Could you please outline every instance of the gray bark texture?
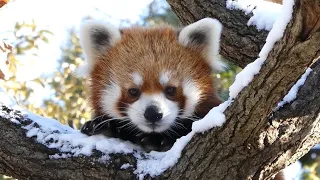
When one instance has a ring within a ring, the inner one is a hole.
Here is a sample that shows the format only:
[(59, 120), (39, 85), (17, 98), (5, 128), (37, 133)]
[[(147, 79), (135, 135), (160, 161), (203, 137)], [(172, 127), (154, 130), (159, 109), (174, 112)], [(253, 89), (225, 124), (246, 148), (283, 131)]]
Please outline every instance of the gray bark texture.
[(184, 26), (206, 17), (210, 17), (218, 19), (223, 25), (223, 31), (221, 37), (221, 47), (220, 52), (223, 57), (229, 61), (243, 68), (249, 63), (253, 61), (257, 58), (260, 51), (265, 42), (268, 32), (264, 30), (259, 31), (253, 26), (248, 27), (247, 23), (250, 18), (252, 14), (247, 15), (246, 16), (244, 12), (236, 10), (230, 10), (226, 8), (226, 0), (167, 0), (167, 1)]
[[(295, 0), (293, 16), (285, 31), (283, 38), (276, 43), (259, 73), (247, 87), (245, 87), (225, 112), (227, 122), (221, 127), (212, 129), (202, 134), (196, 134), (183, 151), (180, 159), (176, 165), (155, 179), (188, 179), (192, 180), (205, 179), (223, 180), (248, 179), (269, 179), (286, 166), (294, 162), (309, 151), (311, 147), (320, 142), (320, 62), (318, 58), (320, 54), (320, 0)], [(137, 179), (137, 176), (133, 173), (134, 167), (124, 170), (119, 168), (125, 163), (135, 164), (135, 158), (131, 155), (112, 155), (110, 163), (98, 163), (95, 159), (101, 155), (98, 151), (91, 157), (77, 157), (65, 159), (50, 159), (49, 155), (60, 152), (56, 149), (49, 149), (43, 145), (36, 143), (34, 139), (26, 137), (25, 130), (18, 125), (11, 123), (9, 119), (0, 116), (0, 174), (5, 174), (20, 179), (122, 179)], [(236, 64), (242, 67), (255, 59), (264, 42), (267, 32), (258, 32), (252, 27), (247, 27), (246, 23), (249, 18), (239, 11), (232, 11), (225, 9), (225, 0), (167, 0), (184, 24), (193, 22), (204, 17), (211, 17), (218, 18), (224, 25), (222, 40), (222, 55)], [(273, 110), (282, 98), (310, 65), (313, 70), (308, 77), (306, 83), (301, 87), (295, 100), (273, 114)], [(1, 111), (6, 113), (12, 111), (5, 106), (1, 106)], [(25, 120), (25, 124), (31, 123)], [(144, 179), (152, 179), (150, 176)], [(12, 114), (19, 114), (17, 111)]]

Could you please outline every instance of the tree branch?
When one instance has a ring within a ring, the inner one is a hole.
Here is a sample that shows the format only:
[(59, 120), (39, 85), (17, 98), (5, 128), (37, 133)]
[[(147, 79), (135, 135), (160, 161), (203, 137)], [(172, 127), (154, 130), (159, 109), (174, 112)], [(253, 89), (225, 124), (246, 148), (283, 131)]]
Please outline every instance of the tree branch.
[[(287, 91), (286, 87), (291, 87), (293, 83), (319, 54), (320, 50), (320, 32), (319, 28), (313, 31), (314, 33), (307, 35), (308, 39), (300, 39), (301, 35), (308, 30), (303, 28), (309, 13), (314, 13), (311, 11), (304, 11), (307, 6), (313, 7), (320, 2), (318, 1), (301, 0), (296, 2), (292, 20), (288, 25), (283, 38), (277, 43), (269, 54), (266, 62), (259, 73), (249, 85), (241, 93), (235, 100), (225, 113), (227, 117), (227, 123), (221, 128), (203, 135), (197, 135), (187, 147), (183, 157), (170, 173), (181, 179), (185, 178), (190, 179), (196, 178), (229, 179), (245, 179), (250, 177), (256, 179), (260, 178), (263, 179), (275, 173), (274, 169), (265, 169), (267, 166), (278, 165), (274, 162), (282, 160), (282, 164), (287, 164), (296, 160), (309, 150), (314, 144), (319, 142), (319, 108), (317, 108), (318, 101), (310, 107), (312, 111), (305, 117), (299, 117), (285, 119), (289, 122), (280, 125), (276, 128), (270, 128), (267, 123), (267, 118), (281, 98)], [(198, 166), (182, 166), (189, 161)], [(300, 123), (303, 119), (308, 125)], [(314, 86), (312, 86), (314, 91), (318, 89)], [(312, 97), (318, 100), (316, 95)], [(206, 160), (198, 157), (206, 157)], [(305, 105), (304, 109), (309, 109)], [(316, 75), (318, 80), (320, 76)], [(288, 126), (289, 123), (293, 125)]]
[[(282, 39), (274, 46), (260, 72), (248, 86), (243, 89), (225, 113), (227, 121), (222, 127), (213, 129), (203, 134), (196, 134), (184, 150), (178, 163), (157, 179), (262, 179), (269, 178), (286, 165), (296, 160), (304, 154), (315, 144), (320, 141), (320, 120), (319, 116), (320, 92), (320, 65), (319, 61), (315, 61), (313, 69), (306, 82), (299, 92), (296, 100), (275, 114), (272, 127), (268, 123), (268, 118), (276, 104), (305, 70), (320, 53), (320, 32), (319, 27), (306, 24), (306, 18), (319, 9), (315, 5), (319, 4), (320, 0), (296, 0), (293, 17), (286, 30)], [(0, 172), (17, 178), (26, 179), (30, 178), (35, 179), (136, 179), (132, 168), (121, 170), (120, 166), (125, 163), (135, 164), (135, 160), (132, 155), (114, 155), (108, 163), (99, 163), (94, 159), (100, 156), (99, 151), (91, 157), (82, 157), (63, 159), (49, 159), (49, 155), (57, 153), (57, 149), (49, 149), (42, 145), (34, 143), (34, 139), (25, 138), (25, 130), (10, 122), (10, 118), (1, 117), (0, 122), (0, 147)], [(318, 9), (313, 11), (307, 10), (309, 6)], [(4, 108), (2, 112), (10, 110)]]
[[(135, 164), (136, 159), (132, 156), (111, 155), (112, 163), (104, 163), (99, 161), (99, 157), (101, 157), (101, 153), (97, 151), (90, 157), (84, 156), (61, 159), (50, 159), (49, 157), (60, 152), (58, 149), (48, 148), (44, 145), (36, 143), (36, 138), (26, 138), (26, 131), (20, 127), (28, 125), (33, 121), (24, 118), (18, 111), (14, 111), (2, 105), (0, 109), (3, 114), (12, 114), (10, 118), (0, 117), (0, 174), (10, 175), (11, 176), (20, 179), (32, 179), (36, 180), (51, 179), (79, 179), (105, 179), (106, 176), (110, 179), (131, 179), (136, 177), (136, 175), (132, 173), (132, 169), (120, 169), (121, 165), (126, 163)], [(16, 116), (22, 124), (18, 125), (11, 122), (11, 119)]]

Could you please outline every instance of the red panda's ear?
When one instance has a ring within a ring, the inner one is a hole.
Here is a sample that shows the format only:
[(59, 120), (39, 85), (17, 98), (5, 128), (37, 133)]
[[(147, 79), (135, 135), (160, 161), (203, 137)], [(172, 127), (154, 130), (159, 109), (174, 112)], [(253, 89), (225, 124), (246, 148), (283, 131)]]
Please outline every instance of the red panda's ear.
[(210, 18), (205, 18), (183, 28), (180, 32), (178, 37), (179, 43), (185, 46), (193, 48), (200, 49), (203, 55), (213, 70), (218, 70), (218, 71), (222, 70), (226, 68), (226, 66), (220, 59), (219, 51), (220, 47), (220, 39), (222, 28), (222, 24), (218, 20)]
[(89, 74), (91, 71), (95, 63), (96, 59), (121, 39), (121, 34), (119, 29), (108, 23), (95, 20), (87, 20), (81, 25), (80, 30), (80, 43), (83, 49), (85, 55), (86, 61), (86, 65), (77, 70), (77, 74), (80, 76), (84, 76)]

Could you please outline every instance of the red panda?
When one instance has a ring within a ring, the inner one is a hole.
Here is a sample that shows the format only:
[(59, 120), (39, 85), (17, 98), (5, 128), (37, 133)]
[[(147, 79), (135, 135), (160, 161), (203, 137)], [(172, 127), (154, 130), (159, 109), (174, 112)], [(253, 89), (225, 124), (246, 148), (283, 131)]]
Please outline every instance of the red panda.
[(87, 62), (82, 71), (86, 71), (90, 79), (89, 92), (89, 100), (93, 109), (93, 120), (86, 122), (80, 131), (89, 135), (102, 133), (112, 137), (117, 137), (140, 145), (147, 151), (155, 150), (160, 151), (168, 150), (178, 138), (185, 135), (191, 131), (192, 122), (203, 117), (214, 107), (220, 105), (220, 100), (216, 94), (212, 72), (221, 69), (224, 65), (219, 58), (219, 43), (222, 27), (221, 23), (217, 19), (205, 18), (178, 30), (170, 26), (163, 26), (150, 28), (138, 27), (119, 29), (109, 24), (92, 20), (86, 21), (82, 26), (80, 32), (80, 40)]

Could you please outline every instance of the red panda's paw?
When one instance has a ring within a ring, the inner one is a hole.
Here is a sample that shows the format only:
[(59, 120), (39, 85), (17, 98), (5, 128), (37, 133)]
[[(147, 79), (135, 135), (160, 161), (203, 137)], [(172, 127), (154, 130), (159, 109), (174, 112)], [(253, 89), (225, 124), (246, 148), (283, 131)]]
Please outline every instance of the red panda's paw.
[(85, 124), (81, 127), (80, 132), (82, 133), (90, 136), (93, 135), (94, 129), (93, 123), (92, 122), (94, 121), (89, 121), (85, 122)]
[(147, 135), (140, 136), (137, 137), (139, 141), (137, 144), (141, 146), (146, 152), (154, 151), (158, 151), (162, 152), (167, 151), (172, 147), (175, 141), (167, 137), (159, 135), (151, 135), (145, 134)]
[(80, 132), (89, 136), (95, 135), (98, 134), (103, 134), (109, 136), (112, 134), (109, 129), (109, 125), (106, 123), (101, 123), (101, 121), (93, 120), (92, 121), (88, 121), (81, 127)]

